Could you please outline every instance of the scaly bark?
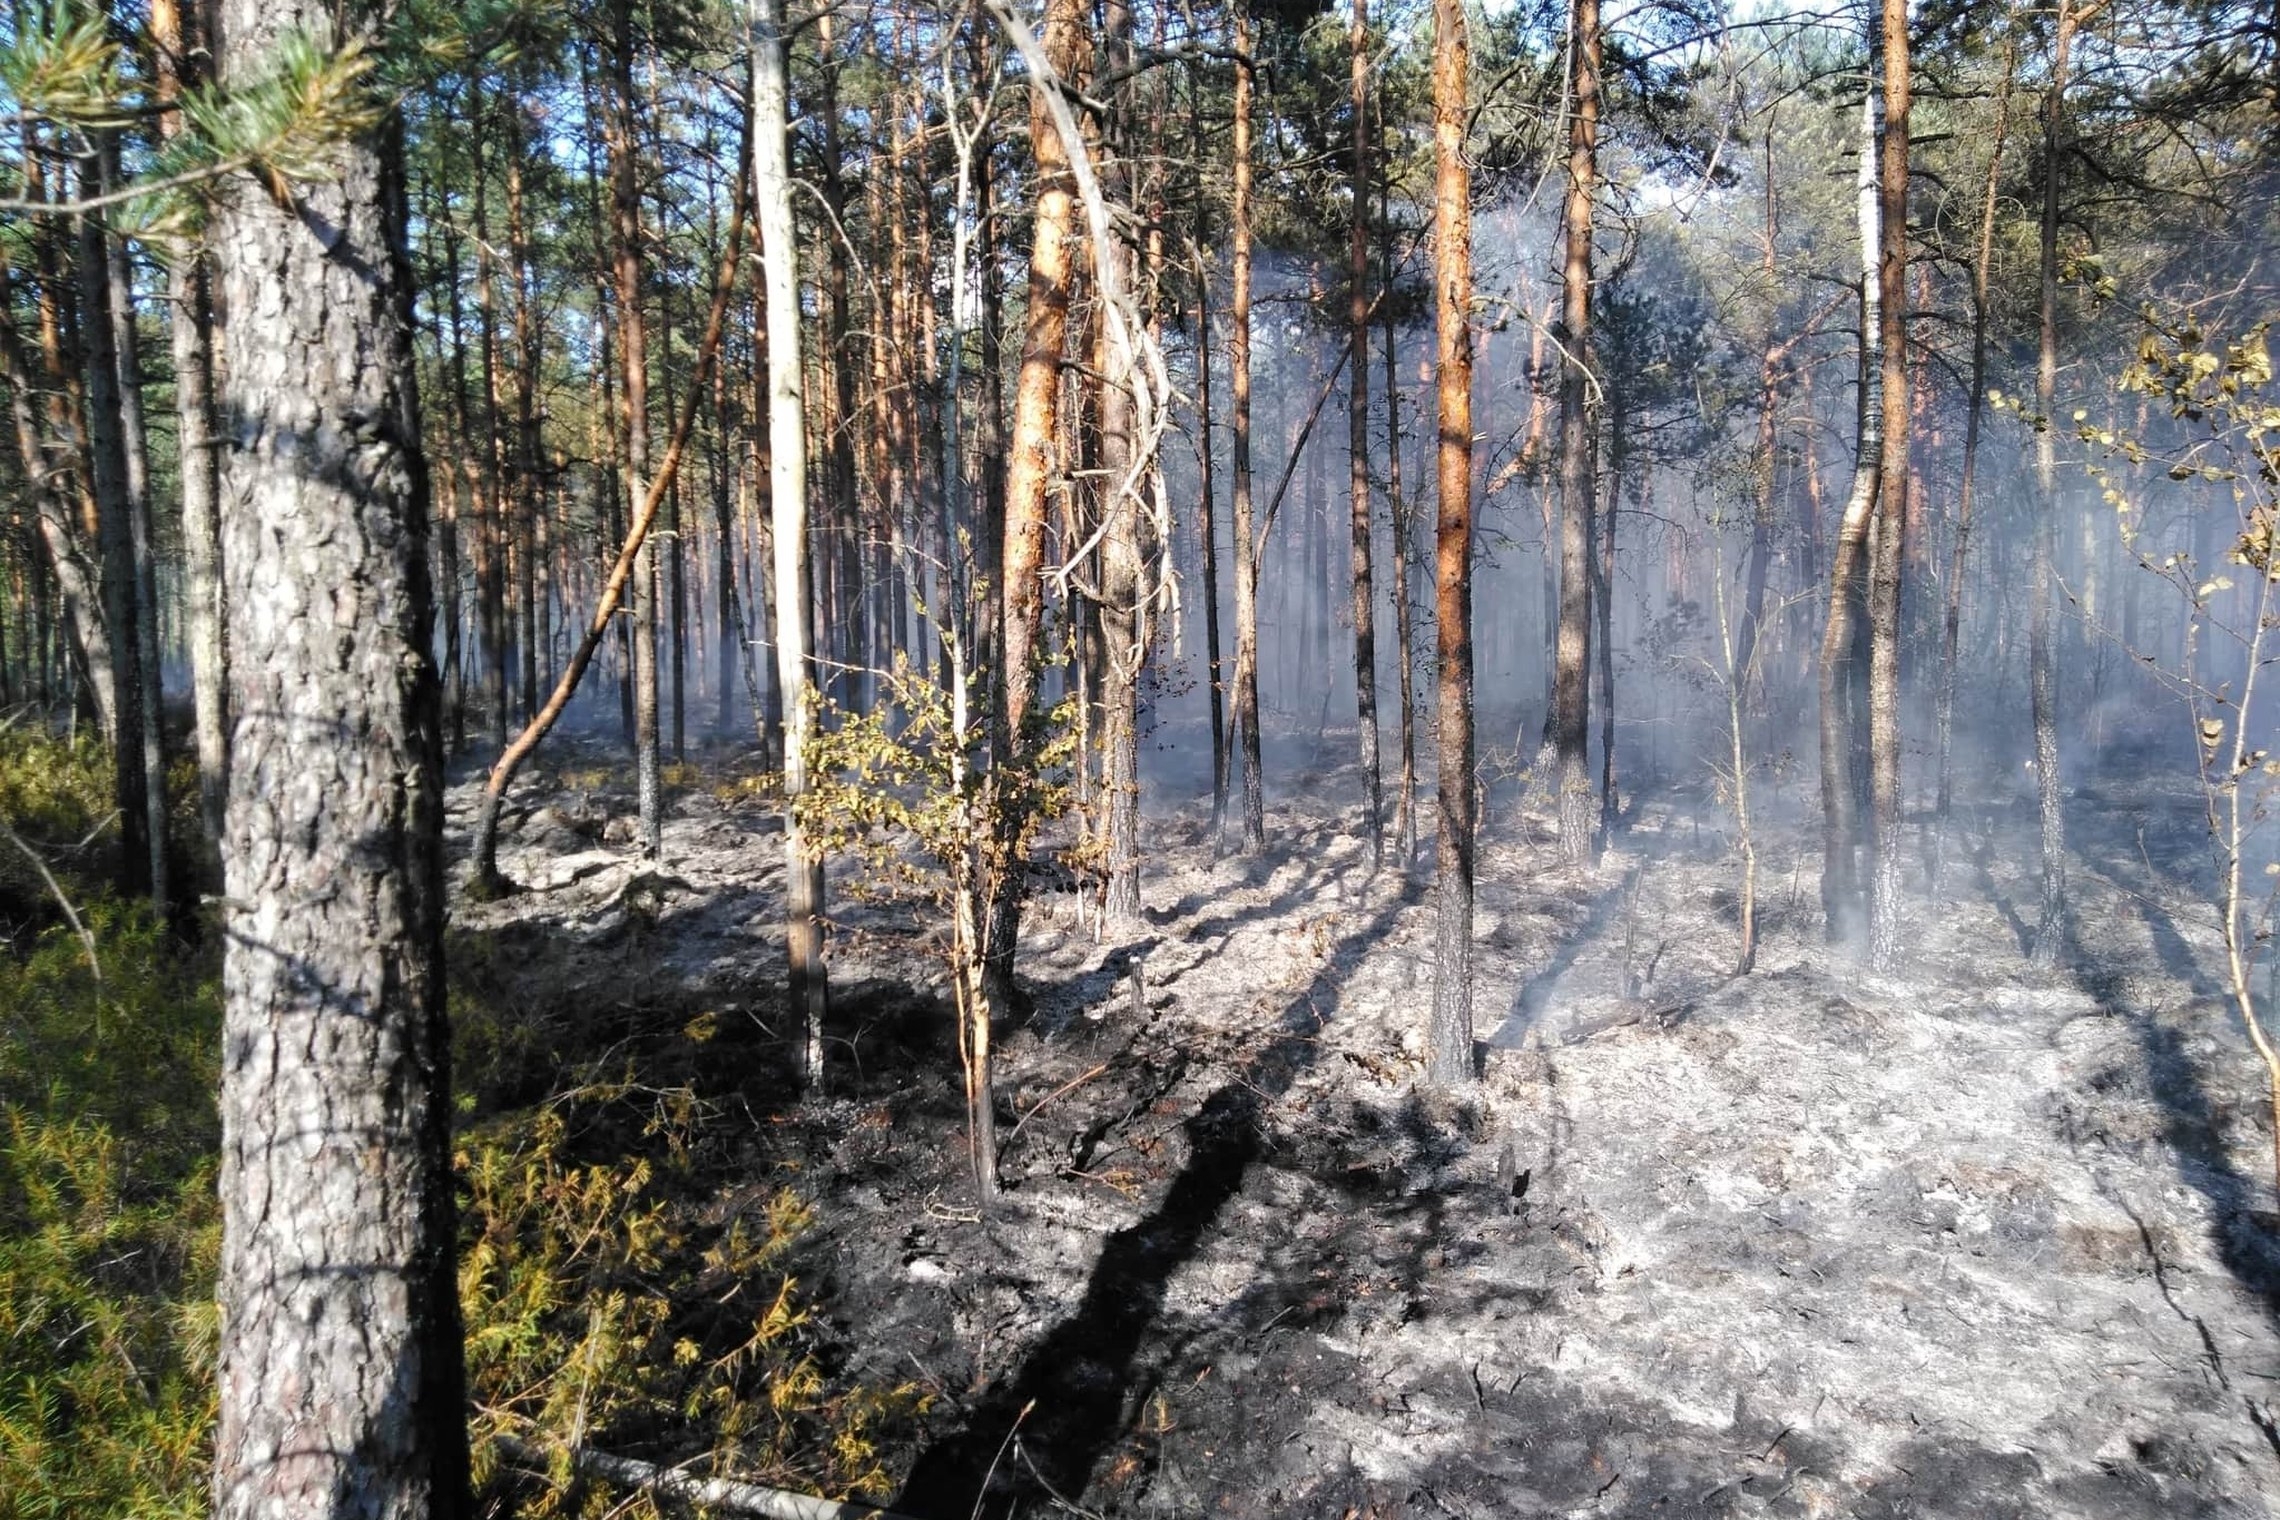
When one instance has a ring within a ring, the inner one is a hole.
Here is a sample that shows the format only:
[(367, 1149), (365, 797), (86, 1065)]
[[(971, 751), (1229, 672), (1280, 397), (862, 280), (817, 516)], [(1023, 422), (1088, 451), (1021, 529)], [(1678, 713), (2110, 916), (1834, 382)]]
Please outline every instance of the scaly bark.
[(1438, 619), (1437, 938), (1436, 971), (1426, 1076), (1438, 1085), (1469, 1085), (1475, 1076), (1471, 987), (1475, 804), (1471, 623), (1472, 445), (1471, 211), (1469, 173), (1464, 157), (1467, 98), (1467, 35), (1463, 0), (1434, 0), (1433, 111), (1436, 171), (1434, 232), (1438, 402), (1436, 590)]
[(1349, 244), (1348, 316), (1353, 354), (1348, 414), (1349, 478), (1351, 501), (1351, 604), (1360, 760), (1365, 788), (1365, 822), (1371, 844), (1373, 869), (1383, 861), (1385, 838), (1377, 695), (1371, 512), (1368, 469), (1369, 353), (1368, 244), (1368, 39), (1367, 0), (1353, 0), (1349, 38), (1352, 214)]
[[(1138, 685), (1147, 652), (1142, 600), (1145, 593), (1144, 530), (1136, 494), (1121, 487), (1136, 460), (1135, 411), (1129, 347), (1113, 341), (1105, 313), (1094, 324), (1093, 370), (1099, 378), (1099, 465), (1103, 513), (1099, 611), (1103, 661), (1102, 783), (1106, 877), (1102, 921), (1125, 930), (1141, 922)], [(1120, 86), (1105, 125), (1109, 150), (1098, 159), (1102, 189), (1113, 201), (1128, 198), (1132, 184), (1120, 136), (1129, 129), (1129, 104)], [(1131, 58), (1132, 11), (1127, 0), (1108, 0), (1104, 8), (1103, 64), (1112, 74), (1127, 69)], [(1103, 286), (1129, 291), (1135, 263), (1130, 246), (1120, 237), (1094, 251), (1103, 266)]]
[(1563, 214), (1564, 261), (1562, 290), (1559, 470), (1560, 534), (1559, 620), (1555, 654), (1552, 733), (1562, 854), (1571, 865), (1585, 863), (1592, 851), (1591, 785), (1587, 767), (1595, 485), (1589, 404), (1590, 309), (1602, 47), (1598, 0), (1574, 0), (1569, 41), (1569, 96), (1567, 191)]
[[(611, 163), (612, 265), (615, 288), (625, 443), (625, 490), (629, 500), (640, 501), (649, 483), (648, 366), (646, 324), (641, 302), (643, 291), (642, 229), (636, 158), (640, 148), (635, 119), (634, 70), (631, 0), (615, 0), (611, 16), (607, 128)], [(633, 708), (640, 851), (653, 860), (662, 854), (662, 791), (657, 650), (657, 569), (654, 540), (645, 540), (635, 563), (631, 585)]]
[[(1038, 687), (1045, 537), (1060, 434), (1059, 398), (1075, 260), (1081, 245), (1075, 230), (1075, 194), (1068, 154), (1046, 104), (1033, 84), (1030, 117), (1035, 189), (1026, 327), (1015, 393), (1004, 504), (998, 633), (999, 675), (993, 707), (992, 763), (1016, 770), (1028, 762)], [(986, 938), (991, 1003), (1004, 1007), (1013, 993), (1012, 967), (1020, 915), (1020, 883), (1008, 857), (991, 892), (991, 913)], [(1050, 62), (1068, 78), (1080, 68), (1086, 44), (1080, 7), (1072, 0), (1052, 0), (1041, 41)], [(1009, 854), (1020, 823), (1009, 817), (999, 819), (1001, 849)], [(978, 1128), (994, 1125), (994, 1115), (979, 1101), (968, 1118)]]
[[(427, 487), (412, 355), (412, 295), (396, 120), (330, 147), (328, 174), (296, 183), (289, 206), (249, 174), (219, 182), (211, 243), (223, 328), (223, 561), (232, 618), (235, 730), (227, 811), (218, 1407), (212, 1498), (219, 1520), (452, 1520), (471, 1511), (450, 1163), (450, 1055), (443, 982), (442, 772), (438, 677), (430, 655)], [(225, 89), (257, 73), (286, 35), (304, 29), (324, 47), (377, 38), (378, 10), (297, 0), (224, 0), (217, 71)]]
[[(1394, 826), (1396, 851), (1404, 871), (1414, 863), (1418, 838), (1416, 795), (1416, 717), (1409, 541), (1412, 507), (1405, 497), (1402, 482), (1401, 392), (1398, 377), (1398, 330), (1392, 300), (1382, 300), (1384, 346), (1383, 357), (1386, 403), (1386, 445), (1392, 557), (1391, 572), (1400, 723), (1400, 775)], [(1387, 222), (1381, 242), (1381, 289), (1390, 294), (1395, 280), (1391, 222)], [(1391, 204), (1389, 155), (1380, 155), (1380, 205)]]
[(1236, 624), (1235, 717), (1241, 755), (1242, 845), (1251, 853), (1264, 850), (1263, 771), (1259, 725), (1257, 600), (1258, 594), (1258, 549), (1253, 537), (1251, 288), (1252, 284), (1252, 70), (1249, 59), (1252, 42), (1248, 0), (1234, 0), (1233, 45), (1237, 55), (1233, 91), (1230, 321), (1231, 479)]
[(1883, 0), (1883, 81), (1885, 124), (1878, 171), (1881, 236), (1877, 275), (1880, 287), (1883, 436), (1876, 526), (1872, 538), (1869, 602), (1870, 845), (1872, 866), (1869, 898), (1870, 962), (1878, 970), (1891, 970), (1900, 956), (1901, 819), (1899, 638), (1911, 434), (1910, 379), (1906, 342), (1907, 206), (1912, 79), (1906, 0)]

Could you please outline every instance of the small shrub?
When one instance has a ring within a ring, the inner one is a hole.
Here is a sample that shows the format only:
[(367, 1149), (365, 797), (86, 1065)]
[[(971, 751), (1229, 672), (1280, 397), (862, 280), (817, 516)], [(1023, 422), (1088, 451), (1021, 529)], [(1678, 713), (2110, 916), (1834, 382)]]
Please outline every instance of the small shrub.
[[(619, 1499), (575, 1482), (571, 1454), (582, 1446), (673, 1461), (704, 1452), (714, 1472), (826, 1493), (881, 1494), (890, 1482), (880, 1463), (880, 1432), (923, 1411), (924, 1399), (910, 1386), (833, 1392), (821, 1366), (789, 1255), (812, 1216), (791, 1191), (755, 1192), (722, 1208), (687, 1186), (710, 1112), (685, 1090), (653, 1092), (609, 1084), (584, 1089), (471, 1136), (459, 1158), (467, 1188), (466, 1245), (461, 1267), (478, 1478), (498, 1508), (533, 1517), (656, 1512), (646, 1497), (613, 1512)], [(637, 1152), (596, 1160), (580, 1153), (627, 1123), (638, 1112)], [(546, 1457), (544, 1474), (516, 1473), (500, 1465), (501, 1436)]]

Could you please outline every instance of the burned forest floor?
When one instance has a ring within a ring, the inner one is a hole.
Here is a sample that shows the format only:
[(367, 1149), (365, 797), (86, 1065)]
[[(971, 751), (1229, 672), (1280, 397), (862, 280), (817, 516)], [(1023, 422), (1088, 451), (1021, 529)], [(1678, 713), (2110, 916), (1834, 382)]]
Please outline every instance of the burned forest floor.
[[(2021, 948), (2036, 889), (2026, 801), (1960, 802), (1935, 901), (1921, 820), (1914, 822), (1905, 966), (1878, 976), (1820, 938), (1818, 836), (1803, 820), (1761, 830), (1763, 944), (1754, 974), (1733, 978), (1736, 869), (1726, 813), (1699, 793), (1642, 794), (1599, 867), (1565, 868), (1546, 821), (1507, 789), (1491, 798), (1479, 853), (1474, 1009), (1484, 1078), (1471, 1099), (1435, 1100), (1416, 1085), (1433, 982), (1434, 907), (1426, 871), (1373, 870), (1348, 767), (1277, 766), (1262, 857), (1215, 854), (1207, 797), (1149, 813), (1140, 928), (1100, 938), (1078, 893), (1048, 888), (1031, 901), (1018, 966), (1029, 1008), (999, 1033), (1003, 1198), (985, 1215), (966, 1181), (961, 1092), (931, 909), (858, 893), (861, 866), (833, 866), (833, 1003), (824, 1091), (795, 1099), (784, 1058), (782, 839), (764, 782), (722, 759), (677, 771), (660, 865), (637, 863), (613, 749), (564, 747), (516, 795), (500, 863), (528, 891), (452, 911), (482, 1103), (529, 1102), (582, 1073), (694, 1086), (730, 1133), (706, 1182), (724, 1200), (785, 1184), (814, 1210), (796, 1254), (819, 1365), (835, 1385), (902, 1383), (926, 1401), (881, 1455), (894, 1511), (931, 1520), (1017, 1515), (2253, 1517), (2280, 1512), (2280, 1251), (2262, 1074), (2221, 997), (2204, 846), (2190, 798), (2143, 779), (2085, 778), (2070, 801), (2074, 938), (2055, 968), (2032, 966)], [(463, 846), (477, 779), (453, 789), (452, 834)]]

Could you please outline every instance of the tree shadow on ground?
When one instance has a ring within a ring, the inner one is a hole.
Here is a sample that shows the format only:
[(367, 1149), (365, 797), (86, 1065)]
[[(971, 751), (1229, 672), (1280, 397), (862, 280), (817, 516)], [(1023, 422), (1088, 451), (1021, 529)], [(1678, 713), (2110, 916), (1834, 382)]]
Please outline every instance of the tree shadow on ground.
[[(2077, 986), (2109, 1016), (2125, 1022), (2137, 1041), (2149, 1090), (2164, 1112), (2163, 1137), (2174, 1156), (2178, 1177), (2205, 1198), (2212, 1214), (2212, 1242), (2224, 1266), (2241, 1288), (2260, 1299), (2276, 1324), (2280, 1324), (2280, 1247), (2256, 1202), (2262, 1186), (2235, 1166), (2226, 1143), (2226, 1114), (2181, 1034), (2126, 991), (2129, 967), (2089, 949), (2076, 938), (2068, 947), (2067, 963)], [(2202, 1000), (2220, 991), (2170, 916), (2152, 894), (2129, 885), (2125, 867), (2077, 846), (2077, 856), (2103, 883), (2133, 899), (2164, 971)]]
[(1621, 879), (1593, 894), (1585, 918), (1557, 943), (1550, 958), (1519, 985), (1504, 1021), (1482, 1042), (1490, 1048), (1516, 1048), (1541, 1020), (1552, 995), (1586, 949), (1598, 940), (1641, 880), (1648, 862), (1636, 862)]
[[(1079, 1305), (1037, 1343), (1020, 1368), (981, 1401), (961, 1429), (938, 1440), (919, 1455), (893, 1507), (914, 1515), (962, 1520), (982, 1509), (1002, 1516), (1085, 1492), (1098, 1462), (1125, 1427), (1136, 1366), (1147, 1338), (1158, 1328), (1171, 1280), (1205, 1248), (1226, 1205), (1241, 1192), (1248, 1169), (1265, 1151), (1267, 1110), (1323, 1052), (1318, 1036), (1323, 1009), (1336, 1009), (1341, 989), (1361, 956), (1388, 934), (1401, 911), (1421, 895), (1413, 883), (1338, 942), (1307, 986), (1286, 1004), (1269, 1037), (1250, 1052), (1185, 1123), (1190, 1160), (1149, 1215), (1106, 1240)], [(1004, 1453), (1018, 1431), (1024, 1459), (1010, 1467)]]

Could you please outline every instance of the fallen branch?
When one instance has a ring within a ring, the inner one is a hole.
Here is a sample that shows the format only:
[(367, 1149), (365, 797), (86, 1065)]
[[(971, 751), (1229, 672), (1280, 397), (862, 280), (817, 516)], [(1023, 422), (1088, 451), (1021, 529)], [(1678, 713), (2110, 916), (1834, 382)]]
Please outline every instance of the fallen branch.
[(1103, 1062), (1040, 1099), (1028, 1112), (1022, 1115), (1000, 1149), (1001, 1153), (1012, 1145), (1028, 1122), (1040, 1111), (1050, 1103), (1108, 1070), (1110, 1063)]
[[(617, 1456), (581, 1447), (571, 1451), (574, 1468), (620, 1487), (656, 1493), (688, 1504), (771, 1520), (910, 1520), (910, 1518), (858, 1500), (830, 1500), (749, 1482), (700, 1477), (638, 1459)], [(520, 1464), (543, 1469), (547, 1458), (538, 1449), (512, 1437), (500, 1436), (499, 1448)]]

